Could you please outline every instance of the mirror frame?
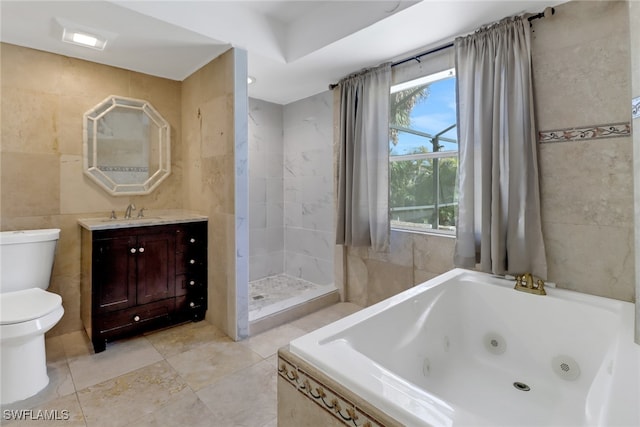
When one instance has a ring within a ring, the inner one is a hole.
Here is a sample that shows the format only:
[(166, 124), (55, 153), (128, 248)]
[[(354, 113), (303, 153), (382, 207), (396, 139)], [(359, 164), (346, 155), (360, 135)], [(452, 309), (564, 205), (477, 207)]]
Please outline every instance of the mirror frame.
[[(149, 194), (171, 174), (171, 154), (170, 125), (149, 102), (143, 100), (111, 95), (86, 112), (83, 117), (83, 172), (101, 187), (114, 196), (144, 195)], [(99, 120), (112, 111), (119, 108), (139, 110), (146, 115), (150, 122), (156, 125), (158, 130), (158, 168), (154, 174), (142, 182), (122, 184), (116, 182), (106, 171), (99, 168), (97, 147), (100, 141), (97, 131)]]

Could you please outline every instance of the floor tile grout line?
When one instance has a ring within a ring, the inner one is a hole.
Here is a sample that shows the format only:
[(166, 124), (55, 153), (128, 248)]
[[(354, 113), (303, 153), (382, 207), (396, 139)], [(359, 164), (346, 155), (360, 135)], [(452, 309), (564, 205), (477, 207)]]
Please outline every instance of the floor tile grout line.
[[(202, 400), (198, 393), (206, 388), (215, 384), (231, 375), (235, 375), (252, 368), (261, 363), (266, 362), (277, 354), (277, 349), (273, 352), (268, 349), (269, 354), (264, 355), (255, 349), (260, 347), (260, 343), (256, 343), (258, 347), (254, 346), (246, 340), (236, 342), (231, 340), (227, 342), (233, 345), (242, 345), (254, 355), (256, 360), (245, 366), (239, 366), (238, 368), (226, 373), (211, 383), (196, 392), (185, 377), (169, 362), (168, 358), (160, 350), (149, 337), (150, 333), (131, 338), (134, 340), (139, 340), (139, 338), (144, 338), (147, 345), (159, 355), (159, 359), (119, 374), (114, 377), (106, 379), (95, 384), (90, 385), (80, 390), (77, 389), (77, 380), (71, 368), (72, 362), (82, 357), (94, 357), (95, 353), (90, 349), (90, 342), (89, 346), (90, 353), (84, 353), (84, 349), (80, 347), (81, 343), (74, 341), (61, 339), (64, 359), (73, 387), (73, 393), (69, 393), (63, 396), (57, 395), (35, 405), (32, 407), (44, 406), (50, 401), (73, 394), (82, 414), (84, 425), (88, 425), (86, 414), (80, 398), (80, 393), (89, 388), (94, 387), (108, 381), (114, 381), (123, 376), (130, 374), (158, 363), (163, 362), (170, 367), (173, 375), (181, 381), (188, 390), (196, 396), (196, 399), (208, 407)], [(335, 312), (336, 317), (341, 318), (350, 314), (339, 308)], [(318, 327), (322, 327), (325, 323), (320, 319), (315, 319), (312, 323), (318, 323)], [(193, 348), (188, 348), (176, 354), (181, 354), (193, 350)], [(305, 333), (310, 331), (304, 328), (293, 325)], [(300, 318), (296, 320), (304, 319), (314, 314), (314, 312)], [(62, 360), (57, 362), (51, 360), (48, 364), (60, 363)], [(84, 344), (87, 345), (86, 336), (83, 336)], [(217, 336), (211, 339), (212, 343), (218, 339)], [(268, 334), (270, 330), (257, 335)], [(332, 306), (337, 307), (340, 302)], [(208, 324), (212, 327), (217, 329), (214, 325)], [(329, 310), (329, 307), (322, 309)], [(286, 323), (290, 324), (296, 321)], [(271, 424), (269, 422), (264, 425)]]

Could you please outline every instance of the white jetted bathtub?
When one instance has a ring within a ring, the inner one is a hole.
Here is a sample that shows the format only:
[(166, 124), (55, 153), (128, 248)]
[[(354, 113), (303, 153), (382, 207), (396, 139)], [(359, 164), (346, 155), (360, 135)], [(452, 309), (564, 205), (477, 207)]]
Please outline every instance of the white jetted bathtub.
[(512, 281), (477, 272), (456, 269), (291, 342), (290, 351), (401, 423), (410, 426), (574, 426), (640, 426), (640, 346), (633, 342), (634, 304), (548, 287), (546, 297), (515, 291)]

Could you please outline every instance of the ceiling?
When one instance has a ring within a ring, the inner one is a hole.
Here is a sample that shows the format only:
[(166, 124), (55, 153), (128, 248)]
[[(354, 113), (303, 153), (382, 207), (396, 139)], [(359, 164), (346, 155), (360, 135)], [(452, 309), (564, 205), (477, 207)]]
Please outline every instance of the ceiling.
[[(296, 1), (292, 0), (230, 1), (179, 1), (157, 0), (135, 1), (15, 1), (1, 0), (0, 5), (0, 41), (78, 58), (180, 81), (231, 47), (242, 48), (248, 51), (249, 74), (257, 79), (249, 88), (249, 96), (275, 103), (286, 104), (327, 90), (329, 84), (352, 72), (391, 60), (397, 60), (450, 41), (457, 36), (469, 33), (482, 25), (523, 12), (540, 12), (547, 6), (565, 2), (556, 0), (468, 0), (364, 0)], [(63, 27), (105, 36), (108, 40), (105, 50), (99, 51), (61, 42)]]

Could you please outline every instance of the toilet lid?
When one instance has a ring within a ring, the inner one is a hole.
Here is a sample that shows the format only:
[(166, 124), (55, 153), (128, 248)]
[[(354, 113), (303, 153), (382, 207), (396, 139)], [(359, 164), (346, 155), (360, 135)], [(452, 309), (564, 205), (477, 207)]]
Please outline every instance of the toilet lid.
[(0, 324), (4, 325), (24, 322), (41, 317), (51, 312), (61, 305), (61, 296), (44, 290), (40, 288), (33, 288), (24, 290), (0, 294)]

